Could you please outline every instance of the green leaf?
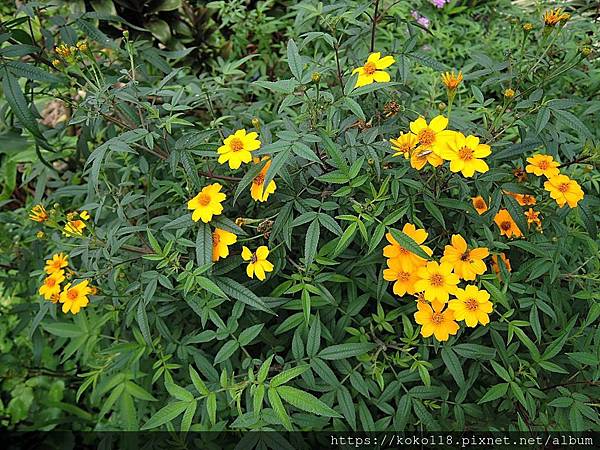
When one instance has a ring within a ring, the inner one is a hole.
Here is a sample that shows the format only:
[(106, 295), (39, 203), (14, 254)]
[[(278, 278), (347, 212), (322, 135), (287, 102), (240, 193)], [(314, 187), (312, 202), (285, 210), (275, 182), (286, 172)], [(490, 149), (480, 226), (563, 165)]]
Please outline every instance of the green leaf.
[(172, 420), (181, 414), (188, 407), (189, 403), (188, 401), (179, 401), (170, 403), (165, 406), (158, 411), (141, 427), (141, 430), (145, 430), (149, 429), (156, 428)]
[(262, 330), (265, 324), (258, 324), (250, 327), (242, 331), (239, 335), (238, 340), (241, 346), (247, 345), (251, 343), (258, 335)]
[(213, 249), (212, 240), (212, 234), (210, 226), (208, 223), (199, 222), (199, 227), (196, 240), (196, 258), (198, 266), (202, 266), (206, 264), (210, 264), (212, 261), (212, 253)]
[(236, 340), (232, 340), (225, 343), (218, 352), (215, 357), (214, 362), (215, 365), (224, 361), (228, 359), (235, 351), (239, 349), (239, 344)]
[(458, 358), (452, 349), (444, 347), (441, 351), (441, 355), (442, 359), (448, 370), (452, 376), (455, 380), (458, 386), (461, 387), (465, 384), (464, 374), (460, 362)]
[(288, 162), (290, 154), (292, 150), (292, 146), (289, 146), (280, 152), (276, 154), (274, 158), (272, 158), (271, 163), (267, 172), (265, 176), (264, 182), (264, 186), (268, 186), (270, 182), (274, 179), (284, 165)]
[(522, 233), (526, 234), (528, 229), (526, 219), (524, 214), (523, 209), (519, 204), (516, 199), (509, 195), (505, 195), (503, 198), (503, 202), (511, 216)]
[(528, 141), (515, 144), (496, 152), (492, 153), (489, 158), (492, 160), (500, 161), (517, 159), (523, 157), (531, 151), (541, 146), (543, 142), (536, 140), (532, 141)]
[(289, 415), (287, 413), (279, 395), (276, 389), (272, 388), (267, 390), (268, 398), (272, 408), (275, 412), (277, 416), (282, 424), (288, 431), (292, 431), (293, 429)]
[(335, 360), (346, 359), (367, 353), (377, 347), (376, 344), (370, 343), (347, 343), (345, 344), (340, 344), (327, 347), (320, 352), (318, 356), (323, 359), (328, 360)]
[(194, 386), (198, 392), (202, 395), (208, 395), (209, 391), (205, 384), (201, 379), (198, 373), (192, 366), (193, 365), (189, 365), (189, 371), (190, 377)]
[(48, 332), (54, 335), (62, 337), (68, 337), (72, 338), (79, 337), (86, 333), (76, 325), (71, 323), (49, 323), (47, 324), (42, 324), (42, 328)]
[(327, 417), (342, 417), (339, 413), (331, 408), (311, 394), (290, 386), (280, 386), (277, 390), (278, 394), (288, 403), (301, 410), (314, 414)]
[(271, 364), (274, 357), (274, 355), (271, 355), (270, 357), (265, 360), (259, 369), (258, 373), (257, 374), (257, 379), (259, 383), (264, 383), (268, 375)]
[(319, 241), (320, 233), (320, 228), (318, 220), (313, 220), (309, 226), (305, 238), (304, 252), (305, 258), (305, 266), (308, 267), (313, 261), (316, 255)]
[(244, 303), (256, 309), (273, 314), (275, 314), (265, 303), (262, 299), (258, 297), (251, 291), (239, 283), (229, 278), (224, 277), (220, 277), (214, 280), (218, 287), (228, 296)]
[(211, 280), (205, 277), (201, 276), (196, 276), (195, 279), (197, 285), (203, 289), (219, 297), (223, 298), (227, 298), (227, 296), (219, 286), (218, 286)]
[(398, 243), (402, 247), (418, 256), (428, 260), (430, 257), (423, 249), (421, 249), (420, 245), (409, 236), (399, 230), (392, 228), (388, 228), (393, 237)]
[(217, 401), (215, 392), (210, 392), (207, 398), (206, 403), (207, 412), (209, 416), (210, 421), (214, 426), (216, 423)]
[(300, 375), (308, 370), (310, 366), (306, 364), (300, 365), (282, 372), (272, 378), (269, 384), (271, 388), (277, 387), (286, 383), (296, 377)]
[(344, 97), (344, 103), (347, 109), (351, 111), (354, 115), (358, 117), (359, 119), (366, 120), (365, 114), (364, 113), (360, 105), (353, 99), (349, 97)]
[(479, 404), (495, 400), (502, 397), (506, 395), (510, 383), (501, 383), (496, 385), (495, 385), (488, 389), (486, 393), (478, 402)]
[(453, 345), (453, 350), (460, 355), (466, 358), (475, 359), (489, 360), (495, 358), (496, 350), (491, 348), (476, 344), (470, 344), (467, 343), (463, 344)]
[(47, 72), (32, 64), (23, 63), (19, 61), (9, 61), (6, 65), (16, 77), (23, 77), (29, 80), (34, 80), (54, 84), (63, 84), (67, 80), (60, 76)]
[(287, 56), (289, 68), (293, 75), (298, 81), (302, 81), (302, 74), (303, 68), (302, 59), (299, 54), (297, 46), (295, 42), (291, 38), (287, 45)]

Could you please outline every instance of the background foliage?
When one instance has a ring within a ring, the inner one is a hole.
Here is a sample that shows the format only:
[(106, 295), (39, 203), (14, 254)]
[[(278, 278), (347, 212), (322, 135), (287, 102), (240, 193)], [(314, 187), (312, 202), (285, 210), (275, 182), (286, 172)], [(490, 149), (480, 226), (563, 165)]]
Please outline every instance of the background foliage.
[[(30, 2), (1, 9), (0, 179), (0, 424), (15, 429), (133, 430), (138, 429), (330, 429), (345, 430), (460, 429), (577, 430), (598, 429), (600, 317), (600, 263), (598, 259), (600, 66), (598, 62), (598, 12), (582, 1), (567, 5), (572, 17), (563, 31), (544, 29), (542, 15), (549, 2), (453, 1), (440, 10), (428, 2), (304, 1), (214, 2), (172, 1), (128, 2), (106, 0), (85, 2)], [(512, 271), (488, 272), (479, 279), (495, 303), (490, 325), (462, 330), (445, 343), (423, 338), (413, 317), (416, 307), (412, 297), (397, 298), (383, 278), (385, 231), (408, 222), (429, 231), (427, 243), (438, 256), (455, 232), (510, 259)], [(454, 68), (465, 74), (450, 113), (450, 128), (477, 135), (492, 146), (488, 173), (467, 179), (443, 170), (416, 171), (402, 158), (392, 157), (389, 142), (417, 118), (448, 114), (446, 92), (439, 73)], [(265, 178), (276, 180), (277, 190), (264, 204), (252, 201), (248, 187), (262, 166), (245, 166), (236, 171), (216, 163), (221, 138), (240, 128), (258, 132), (263, 146), (256, 154), (273, 156)], [(68, 254), (74, 279), (89, 278), (98, 290), (87, 307), (74, 317), (38, 295), (45, 260), (58, 251)], [(534, 176), (521, 183), (512, 173), (537, 151), (552, 154), (584, 189), (585, 199), (574, 209), (557, 207)], [(239, 235), (230, 257), (211, 265), (210, 226), (192, 222), (185, 205), (203, 186), (219, 180), (227, 195), (224, 213), (210, 223)], [(525, 231), (523, 208), (502, 191), (536, 195), (544, 233), (530, 229), (521, 240), (501, 237), (492, 219), (500, 207), (509, 209)], [(83, 237), (72, 237), (28, 219), (28, 211), (39, 202), (57, 213), (87, 210), (92, 215)], [(393, 55), (392, 81), (355, 89), (351, 71), (365, 62), (373, 38), (374, 50)], [(275, 268), (264, 283), (247, 279), (240, 246), (268, 245)], [(57, 45), (73, 46), (85, 38), (90, 50), (53, 66)], [(478, 216), (469, 201), (476, 194), (490, 200), (488, 213)], [(429, 29), (414, 22), (413, 9), (430, 19)], [(518, 94), (511, 100), (502, 95), (508, 87)]]

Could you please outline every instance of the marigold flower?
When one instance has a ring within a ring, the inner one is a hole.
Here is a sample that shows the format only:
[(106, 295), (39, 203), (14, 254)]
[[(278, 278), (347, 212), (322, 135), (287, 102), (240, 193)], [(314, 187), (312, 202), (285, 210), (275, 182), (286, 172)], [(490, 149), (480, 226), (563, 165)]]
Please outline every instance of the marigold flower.
[[(444, 150), (449, 140), (454, 138), (454, 132), (445, 129), (448, 125), (448, 119), (442, 115), (438, 115), (428, 124), (424, 118), (420, 117), (416, 120), (410, 123), (410, 130), (417, 136), (418, 145), (412, 154), (416, 164), (413, 164), (413, 158), (411, 158), (411, 165), (420, 170), (427, 161), (435, 167), (443, 163), (440, 153)], [(415, 167), (416, 165), (421, 167)]]
[(440, 155), (443, 158), (450, 161), (450, 170), (453, 172), (460, 172), (466, 177), (472, 177), (475, 172), (485, 173), (490, 169), (486, 162), (479, 158), (485, 157), (491, 155), (491, 147), (486, 144), (480, 144), (478, 137), (470, 135), (465, 137), (461, 132), (454, 132), (454, 138), (447, 141), (447, 146), (441, 150)]
[(218, 162), (221, 164), (228, 162), (230, 169), (238, 169), (242, 163), (249, 163), (252, 159), (251, 152), (260, 148), (261, 143), (256, 132), (247, 133), (245, 129), (241, 129), (224, 139), (222, 146), (217, 149), (219, 155)]
[(47, 300), (50, 300), (61, 292), (60, 284), (65, 280), (64, 272), (63, 270), (59, 270), (52, 273), (47, 277), (45, 278), (43, 283), (40, 287), (38, 292)]
[(264, 182), (267, 172), (271, 164), (271, 161), (267, 155), (261, 159), (254, 158), (254, 162), (258, 163), (263, 160), (268, 160), (261, 170), (259, 174), (253, 179), (250, 190), (252, 198), (256, 201), (265, 202), (270, 194), (274, 193), (276, 189), (276, 185), (274, 180), (271, 180), (265, 190)]
[[(497, 276), (499, 276), (501, 272), (501, 271), (498, 260), (498, 256), (497, 254), (493, 254), (491, 258), (492, 260), (492, 269)], [(506, 256), (504, 252), (500, 253), (501, 260), (507, 271), (510, 272), (512, 270), (510, 261)]]
[(559, 163), (553, 159), (552, 155), (537, 154), (533, 156), (526, 159), (529, 164), (525, 167), (526, 173), (532, 173), (537, 176), (541, 176), (543, 175), (548, 178), (553, 177), (559, 175), (560, 171), (558, 167)]
[(241, 257), (246, 261), (250, 261), (247, 267), (246, 273), (251, 279), (255, 275), (261, 281), (265, 280), (266, 276), (265, 273), (273, 271), (274, 267), (272, 263), (266, 260), (269, 254), (269, 249), (265, 246), (261, 246), (257, 248), (256, 252), (251, 252), (247, 246), (243, 246)]
[(503, 91), (504, 98), (511, 99), (515, 96), (515, 92), (512, 88), (508, 88)]
[(192, 220), (196, 222), (200, 220), (208, 224), (214, 215), (220, 215), (223, 210), (222, 202), (226, 199), (226, 195), (220, 191), (222, 187), (222, 185), (218, 183), (214, 183), (204, 187), (195, 197), (188, 201), (187, 206), (188, 210), (193, 210), (192, 216)]
[(479, 215), (481, 215), (487, 211), (489, 209), (487, 204), (485, 200), (484, 200), (482, 196), (476, 196), (471, 199), (472, 201), (473, 206)]
[(442, 80), (444, 84), (448, 90), (452, 91), (456, 90), (463, 80), (462, 70), (457, 73), (456, 75), (453, 69), (452, 72), (446, 72), (441, 75)]
[(580, 185), (574, 180), (565, 175), (557, 175), (550, 178), (544, 184), (544, 188), (549, 192), (551, 197), (556, 200), (557, 204), (562, 208), (566, 203), (571, 208), (575, 208), (578, 202), (584, 198), (584, 193)]
[(526, 216), (528, 226), (535, 223), (539, 230), (540, 227), (541, 229), (541, 224), (540, 213), (536, 211), (535, 212), (532, 208), (528, 208), (530, 209), (523, 214)]
[(85, 280), (73, 286), (72, 283), (68, 283), (64, 288), (60, 295), (59, 301), (63, 304), (62, 309), (63, 313), (71, 312), (73, 314), (77, 314), (81, 309), (89, 304), (88, 294), (90, 296), (91, 290), (88, 285), (90, 280)]
[(443, 310), (445, 304), (438, 302), (430, 304), (422, 304), (414, 315), (416, 323), (422, 326), (420, 334), (424, 337), (428, 337), (432, 335), (439, 341), (447, 341), (450, 335), (455, 335), (459, 329), (459, 325), (456, 323), (453, 311), (449, 309)]
[(62, 269), (68, 265), (68, 257), (63, 253), (59, 253), (53, 255), (51, 259), (47, 260), (44, 269), (45, 272), (50, 275), (56, 272), (62, 272)]
[(449, 297), (449, 294), (454, 293), (459, 282), (459, 278), (456, 274), (452, 272), (453, 268), (449, 263), (443, 262), (439, 264), (433, 261), (428, 263), (424, 266), (419, 268), (417, 272), (419, 279), (415, 284), (416, 291), (423, 291), (425, 299), (432, 302), (435, 301), (446, 303)]
[(489, 315), (493, 309), (493, 304), (489, 301), (490, 295), (486, 290), (479, 290), (476, 286), (468, 285), (464, 289), (458, 288), (455, 293), (456, 299), (449, 301), (448, 308), (454, 312), (454, 316), (457, 321), (464, 320), (467, 327), (474, 327), (479, 323), (486, 326), (489, 322)]
[(359, 87), (371, 84), (374, 82), (389, 82), (391, 78), (387, 72), (383, 70), (395, 63), (393, 56), (386, 56), (382, 58), (380, 51), (369, 55), (367, 60), (364, 65), (353, 70), (352, 74), (358, 73), (358, 78), (355, 87)]
[(455, 274), (460, 278), (466, 280), (475, 280), (476, 275), (482, 275), (488, 269), (483, 261), (489, 254), (488, 248), (484, 247), (469, 249), (465, 240), (461, 235), (456, 234), (451, 237), (451, 245), (445, 245), (444, 255), (439, 261), (449, 263), (453, 268)]
[(417, 138), (415, 134), (409, 133), (401, 133), (397, 139), (390, 139), (390, 143), (392, 146), (392, 150), (396, 151), (392, 156), (404, 156), (406, 160), (410, 157), (412, 150), (416, 147), (417, 143)]
[(401, 296), (408, 294), (412, 294), (416, 293), (414, 285), (419, 279), (414, 270), (405, 270), (403, 265), (399, 259), (389, 259), (387, 262), (388, 268), (384, 269), (383, 274), (383, 278), (387, 281), (394, 281), (393, 287), (393, 291), (396, 295)]
[(544, 24), (549, 27), (553, 27), (562, 22), (567, 22), (572, 16), (568, 13), (564, 12), (563, 8), (554, 8), (556, 9), (547, 10), (544, 14), (543, 18), (544, 20)]
[(506, 209), (499, 210), (494, 219), (500, 230), (500, 234), (509, 237), (516, 236), (514, 237), (519, 237), (523, 236), (522, 231), (520, 230), (510, 214)]
[(36, 205), (31, 208), (29, 215), (30, 220), (35, 221), (40, 223), (44, 222), (48, 220), (49, 216), (46, 210), (43, 205), (39, 204)]
[(528, 194), (521, 194), (508, 191), (504, 191), (504, 193), (512, 197), (518, 202), (520, 206), (524, 206), (535, 205), (537, 202), (535, 196)]
[(70, 220), (65, 225), (63, 229), (63, 235), (68, 236), (83, 236), (83, 231), (87, 226), (84, 221), (80, 220)]
[(229, 255), (229, 251), (228, 246), (234, 244), (237, 240), (237, 236), (233, 233), (217, 228), (212, 234), (212, 243), (213, 247), (212, 254), (212, 261), (215, 262), (221, 258), (225, 258)]
[(90, 219), (90, 215), (88, 211), (85, 210), (79, 213), (79, 217), (84, 220), (88, 220)]
[[(386, 238), (390, 245), (385, 246), (383, 250), (383, 254), (386, 258), (398, 260), (404, 270), (411, 271), (426, 264), (426, 260), (425, 259), (402, 247), (393, 237), (391, 233), (387, 233)], [(429, 255), (433, 253), (431, 249), (424, 245), (420, 245), (427, 239), (428, 233), (423, 229), (417, 229), (413, 224), (407, 223), (403, 227), (402, 232), (413, 239), (418, 244), (423, 251)]]

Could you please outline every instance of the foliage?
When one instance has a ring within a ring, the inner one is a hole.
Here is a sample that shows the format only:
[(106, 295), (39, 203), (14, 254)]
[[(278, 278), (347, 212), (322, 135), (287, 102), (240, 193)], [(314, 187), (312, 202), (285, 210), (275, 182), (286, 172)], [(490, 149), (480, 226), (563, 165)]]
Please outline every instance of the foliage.
[[(325, 4), (309, 0), (285, 4), (285, 15), (235, 33), (221, 57), (212, 52), (201, 72), (188, 69), (185, 58), (192, 50), (184, 38), (169, 51), (144, 39), (143, 25), (116, 16), (126, 8), (115, 0), (110, 15), (32, 1), (2, 20), (0, 56), (2, 77), (0, 268), (1, 424), (10, 428), (106, 430), (168, 429), (185, 430), (263, 429), (408, 430), (585, 430), (598, 428), (600, 314), (598, 242), (600, 133), (598, 123), (600, 71), (595, 24), (573, 9), (554, 26), (544, 25), (542, 8), (523, 10), (508, 2), (452, 2), (439, 9), (424, 0), (418, 10), (431, 21), (429, 28), (416, 22), (405, 2), (343, 0)], [(420, 308), (439, 308), (426, 286), (419, 304), (410, 289), (398, 294), (386, 271), (396, 266), (385, 247), (397, 245), (412, 253), (410, 265), (397, 269), (424, 280), (447, 250), (459, 233), (471, 248), (486, 248), (485, 271), (459, 281), (487, 293), (494, 310), (473, 328), (460, 318), (455, 330), (429, 337)], [(584, 196), (559, 207), (551, 173), (533, 174), (536, 154), (550, 154), (561, 172), (583, 189)], [(457, 132), (477, 136), (492, 153), (481, 156), (487, 168), (474, 175), (458, 168)], [(406, 153), (389, 140), (421, 136), (420, 116), (430, 125), (437, 116), (450, 117), (440, 136), (440, 155), (414, 143)], [(214, 17), (234, 30), (248, 18), (241, 2), (211, 2)], [(393, 57), (394, 64), (377, 67), (391, 79), (355, 87), (359, 76), (369, 75), (368, 56), (373, 51)], [(38, 294), (52, 272), (64, 276), (57, 294)], [(215, 228), (235, 235), (214, 258)], [(508, 215), (523, 236), (507, 236), (497, 213)], [(256, 160), (234, 163), (220, 154), (248, 150)], [(202, 189), (217, 182), (226, 198)], [(65, 264), (44, 263), (62, 252), (67, 256)], [(265, 199), (256, 188), (276, 185)], [(150, 21), (161, 11), (143, 9)], [(259, 1), (258, 12), (274, 4)], [(471, 200), (480, 195), (486, 208)], [(248, 42), (258, 49), (247, 54)]]

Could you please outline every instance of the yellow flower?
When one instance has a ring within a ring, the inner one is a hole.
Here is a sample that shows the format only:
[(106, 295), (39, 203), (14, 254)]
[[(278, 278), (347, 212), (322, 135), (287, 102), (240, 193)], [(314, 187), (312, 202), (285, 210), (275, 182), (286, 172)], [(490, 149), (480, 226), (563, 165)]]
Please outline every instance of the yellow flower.
[(251, 197), (256, 201), (265, 202), (268, 198), (269, 195), (273, 193), (276, 189), (276, 185), (274, 180), (271, 180), (269, 184), (265, 190), (264, 183), (266, 174), (271, 164), (271, 161), (267, 155), (261, 159), (254, 158), (254, 162), (257, 163), (262, 160), (268, 160), (257, 176), (253, 180), (251, 186)]
[(384, 269), (383, 274), (383, 278), (387, 281), (394, 281), (393, 290), (394, 293), (399, 296), (403, 296), (406, 294), (415, 294), (415, 289), (414, 285), (418, 279), (414, 270), (405, 270), (399, 259), (389, 259), (387, 262), (388, 268)]
[(488, 206), (484, 199), (480, 196), (477, 196), (472, 198), (472, 203), (478, 214), (481, 215), (487, 211), (488, 210)]
[(556, 200), (557, 204), (562, 208), (566, 203), (571, 208), (575, 208), (578, 202), (584, 198), (584, 192), (578, 183), (565, 175), (557, 175), (550, 178), (544, 184), (545, 190), (549, 191), (552, 198)]
[(371, 84), (374, 82), (389, 82), (391, 78), (387, 72), (383, 70), (396, 62), (392, 56), (386, 56), (382, 58), (380, 52), (370, 54), (364, 66), (354, 69), (352, 74), (358, 73), (358, 78), (355, 87), (359, 87)]
[(513, 236), (518, 237), (523, 236), (522, 232), (518, 227), (514, 220), (510, 214), (506, 209), (499, 210), (494, 219), (500, 230), (500, 234), (509, 237)]
[(73, 314), (77, 314), (81, 308), (88, 305), (89, 301), (87, 296), (92, 292), (88, 285), (90, 280), (85, 280), (73, 286), (69, 282), (61, 292), (59, 301), (63, 304), (62, 309), (63, 313), (68, 313), (69, 311)]
[(246, 261), (250, 261), (247, 267), (247, 274), (251, 279), (255, 275), (261, 281), (265, 280), (266, 277), (265, 272), (271, 272), (274, 268), (273, 264), (266, 259), (270, 253), (266, 246), (259, 246), (255, 253), (253, 253), (244, 245), (241, 256)]
[(530, 164), (525, 167), (526, 173), (532, 173), (537, 176), (545, 175), (548, 178), (559, 175), (560, 171), (558, 167), (559, 163), (555, 161), (551, 155), (537, 154), (533, 156), (526, 159)]
[(84, 221), (80, 220), (70, 220), (64, 227), (63, 231), (63, 235), (68, 236), (83, 236), (83, 231), (87, 226)]
[(510, 99), (514, 97), (515, 96), (515, 92), (512, 88), (508, 88), (503, 91), (504, 98)]
[(55, 52), (61, 57), (66, 59), (71, 57), (73, 53), (72, 48), (74, 47), (70, 47), (64, 44), (61, 45), (55, 48)]
[(525, 23), (522, 27), (524, 31), (528, 32), (532, 31), (534, 27), (532, 23)]
[(61, 289), (60, 285), (65, 279), (64, 272), (63, 270), (59, 270), (54, 272), (44, 279), (44, 281), (38, 292), (47, 300), (52, 300), (52, 298), (60, 293)]
[(88, 49), (88, 45), (86, 41), (81, 41), (77, 43), (77, 49), (82, 52), (86, 52)]
[(249, 163), (252, 159), (251, 152), (260, 148), (261, 142), (257, 139), (258, 135), (256, 132), (247, 133), (245, 129), (241, 129), (224, 139), (223, 144), (217, 151), (219, 155), (218, 162), (221, 164), (228, 162), (230, 169), (238, 169), (242, 163)]
[(90, 215), (88, 211), (85, 210), (79, 213), (80, 218), (84, 220), (88, 220), (90, 219)]
[(43, 231), (39, 231), (36, 233), (36, 237), (39, 239), (43, 239), (45, 237), (45, 233)]
[(524, 213), (526, 217), (528, 225), (529, 226), (532, 224), (536, 224), (537, 228), (541, 228), (541, 221), (539, 216), (540, 214), (539, 212), (535, 211), (531, 208), (529, 208), (529, 210)]
[[(491, 258), (492, 260), (492, 268), (495, 274), (500, 278), (501, 269), (500, 268), (498, 260), (498, 256), (497, 254), (493, 254)], [(500, 256), (501, 256), (501, 260), (508, 272), (511, 272), (512, 268), (511, 267), (510, 260), (506, 257), (505, 253), (501, 253)]]
[(490, 169), (486, 162), (479, 158), (485, 157), (491, 155), (491, 149), (489, 145), (485, 144), (480, 144), (479, 138), (471, 135), (465, 137), (461, 132), (454, 132), (454, 138), (447, 141), (447, 146), (441, 150), (440, 155), (443, 158), (450, 161), (450, 170), (453, 172), (460, 172), (466, 177), (472, 177), (475, 172), (485, 173)]
[(454, 70), (451, 72), (447, 72), (443, 73), (441, 77), (444, 84), (448, 90), (452, 91), (456, 90), (463, 80), (463, 76), (461, 70), (455, 75)]
[(466, 280), (475, 280), (476, 275), (481, 275), (488, 269), (483, 261), (489, 254), (488, 248), (484, 247), (469, 249), (465, 240), (462, 236), (457, 234), (452, 236), (450, 245), (445, 245), (444, 256), (439, 260), (443, 263), (446, 262), (452, 266), (455, 273), (459, 278)]
[(229, 255), (229, 251), (228, 246), (234, 244), (237, 240), (237, 236), (233, 233), (217, 228), (212, 234), (212, 243), (213, 247), (212, 256), (212, 261), (217, 261), (221, 258), (225, 258)]
[(413, 151), (414, 163), (411, 158), (411, 165), (418, 170), (425, 164), (424, 159), (436, 168), (444, 162), (440, 156), (440, 152), (446, 148), (448, 140), (454, 138), (454, 132), (446, 130), (448, 123), (448, 119), (442, 115), (438, 115), (428, 124), (422, 116), (410, 123), (410, 131), (416, 135), (418, 143), (417, 148)]
[(412, 150), (416, 147), (417, 143), (417, 138), (414, 134), (410, 133), (401, 133), (397, 139), (390, 139), (390, 141), (392, 148), (395, 152), (392, 156), (404, 156), (407, 160), (410, 155)]
[(454, 312), (454, 316), (456, 320), (460, 321), (464, 320), (467, 327), (474, 327), (479, 323), (486, 326), (489, 322), (489, 315), (493, 309), (493, 304), (489, 301), (490, 295), (486, 290), (479, 290), (476, 286), (468, 285), (464, 289), (458, 288), (455, 294), (458, 299), (452, 300), (448, 303), (448, 308)]
[(422, 326), (420, 334), (424, 337), (428, 337), (432, 335), (439, 341), (447, 341), (450, 335), (455, 335), (460, 327), (456, 324), (453, 311), (449, 309), (443, 310), (444, 304), (436, 302), (431, 305), (427, 304), (422, 304), (414, 315), (416, 323)]
[(50, 260), (46, 260), (46, 264), (44, 268), (45, 272), (50, 275), (56, 272), (62, 272), (62, 269), (68, 265), (68, 257), (63, 252), (58, 254), (54, 254)]
[(39, 204), (38, 204), (34, 206), (33, 206), (29, 214), (29, 216), (30, 220), (35, 221), (40, 223), (44, 222), (48, 220), (49, 216), (46, 210), (43, 205)]
[(52, 60), (52, 64), (57, 70), (61, 65), (62, 64), (61, 61), (59, 59), (56, 59)]
[(219, 215), (223, 212), (223, 207), (221, 204), (226, 198), (225, 194), (220, 192), (222, 185), (218, 183), (214, 183), (204, 187), (195, 197), (188, 201), (187, 206), (188, 210), (193, 210), (192, 216), (192, 220), (196, 222), (200, 220), (208, 224), (214, 215)]
[(520, 206), (524, 206), (535, 205), (536, 203), (536, 199), (534, 196), (527, 194), (521, 194), (515, 193), (508, 191), (504, 191), (504, 193), (512, 197), (518, 202)]
[(424, 266), (419, 268), (417, 274), (419, 278), (415, 285), (416, 292), (423, 291), (425, 299), (431, 302), (435, 301), (444, 303), (447, 302), (450, 294), (456, 291), (459, 280), (458, 276), (452, 272), (452, 266), (445, 262), (439, 264), (436, 262), (429, 262)]
[(562, 22), (566, 22), (570, 19), (571, 15), (568, 13), (564, 12), (563, 8), (555, 8), (557, 9), (552, 9), (545, 12), (543, 17), (545, 25), (551, 27), (556, 25)]
[[(411, 271), (426, 264), (426, 260), (425, 259), (402, 247), (393, 237), (391, 233), (387, 233), (386, 238), (390, 244), (384, 247), (383, 254), (386, 258), (398, 260), (400, 267), (407, 271)], [(428, 233), (423, 229), (417, 229), (413, 224), (407, 223), (403, 227), (402, 232), (413, 239), (418, 244), (423, 251), (429, 255), (433, 253), (431, 249), (424, 245), (420, 245), (427, 239)]]

